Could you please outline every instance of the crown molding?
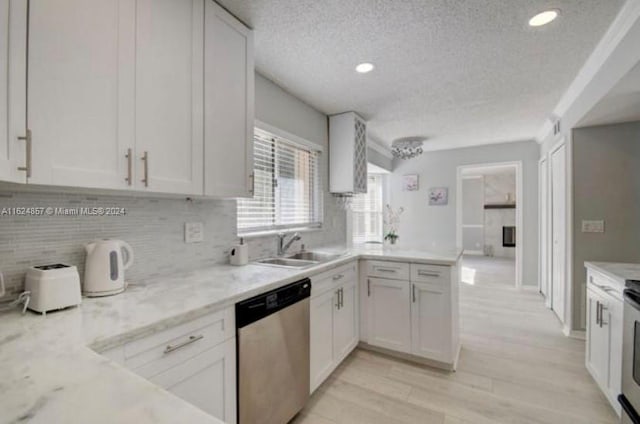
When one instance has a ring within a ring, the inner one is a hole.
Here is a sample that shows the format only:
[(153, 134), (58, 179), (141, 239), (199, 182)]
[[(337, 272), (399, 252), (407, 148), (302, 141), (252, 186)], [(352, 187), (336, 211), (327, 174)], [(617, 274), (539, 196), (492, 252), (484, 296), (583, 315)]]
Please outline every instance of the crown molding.
[[(562, 119), (574, 105), (579, 98), (589, 87), (593, 80), (636, 24), (640, 26), (640, 0), (627, 0), (606, 32), (586, 61), (554, 109), (553, 114)], [(553, 134), (553, 124), (547, 118), (541, 127), (536, 137), (536, 142), (541, 143)]]
[(368, 147), (377, 152), (390, 159), (393, 159), (392, 153), (391, 153), (390, 149), (375, 139), (370, 136), (368, 137), (368, 141), (367, 143)]

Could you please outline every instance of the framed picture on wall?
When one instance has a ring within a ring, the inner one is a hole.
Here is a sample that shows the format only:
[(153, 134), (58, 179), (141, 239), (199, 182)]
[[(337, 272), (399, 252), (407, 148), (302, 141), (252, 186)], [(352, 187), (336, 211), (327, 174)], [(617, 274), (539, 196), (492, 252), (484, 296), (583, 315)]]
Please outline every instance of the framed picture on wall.
[(429, 189), (428, 197), (429, 199), (429, 205), (439, 206), (448, 204), (448, 187), (434, 187)]
[(419, 189), (419, 178), (417, 174), (412, 174), (408, 175), (404, 175), (403, 178), (403, 191), (418, 191)]

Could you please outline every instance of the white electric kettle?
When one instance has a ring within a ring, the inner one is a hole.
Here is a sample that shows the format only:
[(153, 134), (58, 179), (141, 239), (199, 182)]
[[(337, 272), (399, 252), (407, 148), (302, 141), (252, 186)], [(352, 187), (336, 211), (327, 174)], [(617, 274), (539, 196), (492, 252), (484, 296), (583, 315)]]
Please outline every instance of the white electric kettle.
[[(133, 250), (129, 244), (120, 240), (105, 239), (91, 242), (85, 246), (87, 255), (85, 265), (85, 270), (83, 286), (83, 292), (86, 296), (93, 297), (112, 295), (124, 291), (126, 287), (124, 271), (132, 265), (134, 257)], [(126, 256), (126, 261), (122, 258)]]

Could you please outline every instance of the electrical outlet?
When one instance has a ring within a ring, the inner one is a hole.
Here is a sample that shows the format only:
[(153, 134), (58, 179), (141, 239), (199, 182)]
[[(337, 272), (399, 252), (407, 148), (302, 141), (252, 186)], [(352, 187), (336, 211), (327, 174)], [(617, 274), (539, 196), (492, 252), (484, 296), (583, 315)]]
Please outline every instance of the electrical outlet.
[(204, 230), (203, 223), (199, 222), (193, 222), (189, 223), (185, 223), (185, 243), (193, 243), (202, 242), (204, 239)]
[(604, 220), (582, 220), (582, 229), (581, 229), (583, 233), (604, 233)]

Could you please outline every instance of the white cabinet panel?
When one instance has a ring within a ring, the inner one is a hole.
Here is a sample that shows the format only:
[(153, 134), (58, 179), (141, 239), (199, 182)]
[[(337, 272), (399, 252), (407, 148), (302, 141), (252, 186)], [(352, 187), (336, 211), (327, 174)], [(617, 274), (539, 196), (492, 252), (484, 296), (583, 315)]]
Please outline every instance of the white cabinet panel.
[(452, 328), (450, 320), (450, 298), (448, 289), (441, 284), (425, 283), (412, 283), (412, 303), (411, 308), (412, 320), (411, 324), (412, 330), (412, 353), (421, 356), (445, 362), (449, 361), (451, 357), (451, 342)]
[(135, 68), (135, 3), (124, 0), (49, 0), (30, 2), (28, 96), (28, 122), (33, 134), (33, 156), (32, 183), (101, 188), (127, 188), (127, 171), (126, 152), (134, 146)]
[(161, 386), (177, 396), (189, 402), (210, 414), (231, 424), (236, 422), (236, 366), (235, 339), (230, 339), (224, 343), (201, 353), (185, 361), (179, 365), (153, 377), (150, 381)]
[(411, 349), (411, 326), (410, 303), (410, 282), (375, 278), (369, 278), (368, 283), (368, 344), (402, 352), (409, 353)]
[[(605, 384), (609, 379), (609, 326), (605, 325), (600, 325), (600, 305), (606, 301), (592, 290), (588, 290), (587, 295), (587, 347), (586, 358), (587, 366), (591, 372), (595, 380), (600, 384)], [(608, 322), (608, 316), (604, 319)]]
[(334, 355), (335, 361), (340, 362), (354, 349), (358, 342), (359, 337), (358, 330), (358, 310), (357, 281), (354, 279), (343, 284), (339, 289), (339, 302), (340, 306), (336, 309), (333, 326), (334, 342)]
[(150, 191), (173, 193), (202, 194), (203, 162), (203, 68), (204, 0), (136, 0), (136, 15), (136, 166), (138, 170), (137, 186)]
[(623, 301), (608, 301), (607, 309), (603, 312), (603, 326), (608, 326), (610, 334), (609, 359), (609, 377), (607, 383), (608, 395), (609, 399), (614, 401), (614, 408), (619, 412), (620, 405), (617, 401), (618, 394), (622, 393), (621, 385), (622, 379), (622, 369), (623, 343), (622, 339), (623, 335)]
[(310, 392), (313, 392), (330, 374), (334, 368), (334, 338), (333, 334), (334, 328), (334, 308), (336, 308), (337, 295), (335, 291), (331, 290), (310, 300)]
[(205, 9), (204, 60), (205, 78), (204, 82), (205, 144), (204, 152), (205, 162), (204, 195), (226, 197), (251, 197), (253, 189), (250, 176), (253, 172), (254, 92), (254, 63), (253, 32), (237, 20), (213, 1), (207, 1)]
[(0, 63), (4, 64), (0, 68), (0, 180), (14, 182), (26, 182), (26, 172), (17, 168), (26, 166), (26, 146), (24, 141), (20, 141), (18, 137), (25, 136), (26, 118), (26, 45), (27, 5), (25, 1), (13, 0), (0, 0), (0, 28), (4, 28), (0, 33)]

